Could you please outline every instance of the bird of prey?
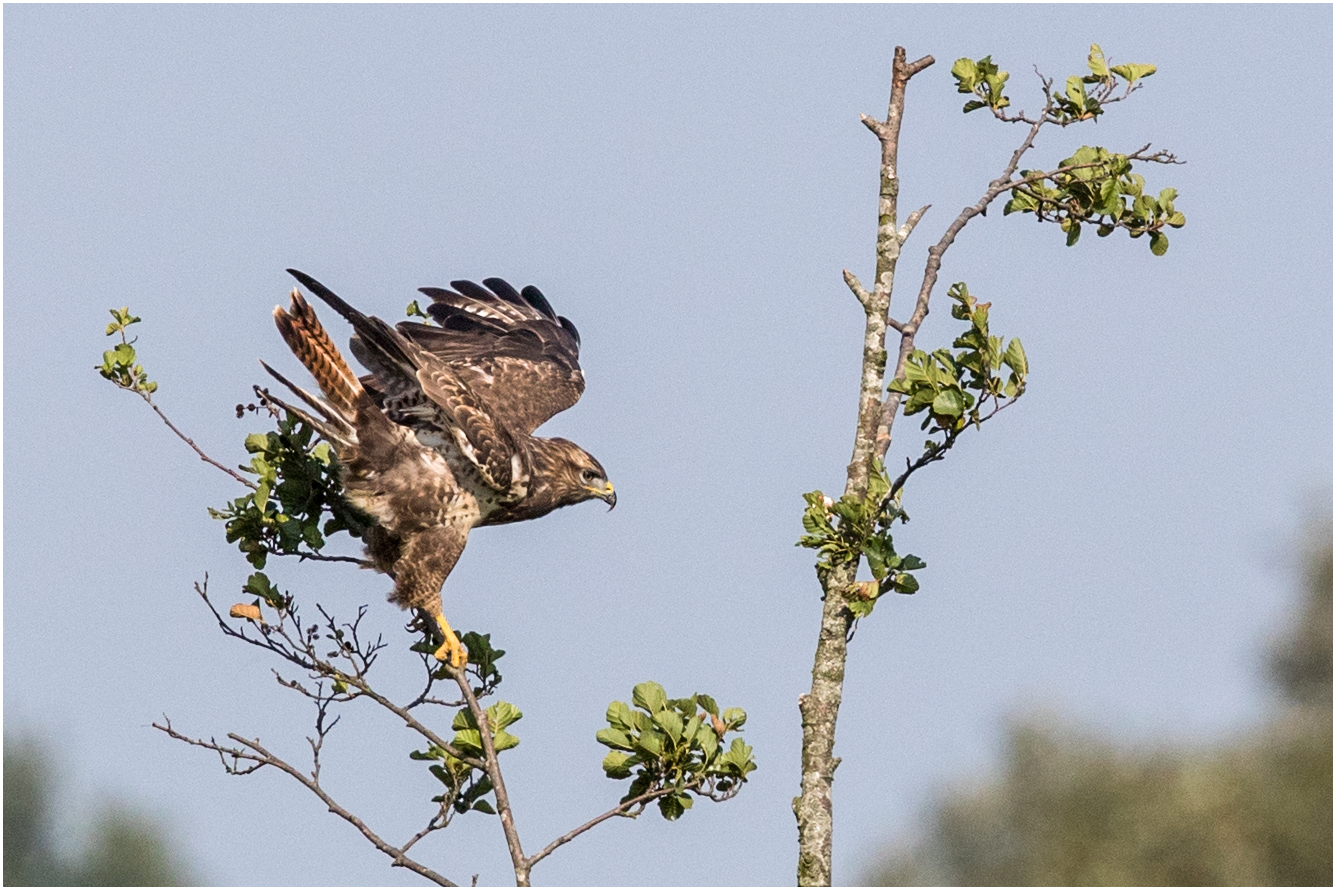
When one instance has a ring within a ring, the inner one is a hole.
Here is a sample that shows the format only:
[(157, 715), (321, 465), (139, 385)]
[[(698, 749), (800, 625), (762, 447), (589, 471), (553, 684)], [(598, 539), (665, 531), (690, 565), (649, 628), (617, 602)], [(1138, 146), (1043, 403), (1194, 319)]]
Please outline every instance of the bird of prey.
[(337, 456), (346, 499), (376, 521), (364, 538), (372, 566), (395, 580), (390, 600), (434, 623), (442, 641), (435, 658), (461, 669), (468, 655), (442, 613), (441, 586), (461, 556), (471, 528), (538, 518), (557, 508), (595, 498), (615, 507), (616, 495), (600, 462), (569, 440), (531, 435), (540, 424), (576, 402), (586, 386), (578, 362), (579, 334), (570, 320), (556, 315), (544, 295), (531, 285), (518, 292), (504, 280), (452, 281), (451, 289), (421, 288), (432, 301), (427, 311), (437, 325), (403, 322), (394, 326), (361, 313), (310, 276), (288, 269), (296, 279), (352, 325), (351, 352), (370, 373), (358, 378), (297, 288), (292, 291), (289, 308), (275, 307), (274, 318), (284, 341), (317, 382), (322, 395), (310, 394), (266, 365), (266, 369), (315, 411), (309, 413), (267, 395), (268, 400), (306, 420), (330, 442)]

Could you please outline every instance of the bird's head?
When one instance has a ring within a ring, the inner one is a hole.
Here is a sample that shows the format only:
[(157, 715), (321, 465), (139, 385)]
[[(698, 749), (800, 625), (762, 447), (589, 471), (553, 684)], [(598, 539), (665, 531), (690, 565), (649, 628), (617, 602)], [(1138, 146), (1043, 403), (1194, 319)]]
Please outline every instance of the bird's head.
[(557, 452), (558, 459), (556, 468), (561, 481), (559, 492), (560, 501), (570, 504), (596, 498), (608, 503), (610, 509), (615, 507), (617, 499), (613, 485), (608, 481), (606, 473), (600, 463), (590, 454), (568, 440), (558, 438), (548, 440)]

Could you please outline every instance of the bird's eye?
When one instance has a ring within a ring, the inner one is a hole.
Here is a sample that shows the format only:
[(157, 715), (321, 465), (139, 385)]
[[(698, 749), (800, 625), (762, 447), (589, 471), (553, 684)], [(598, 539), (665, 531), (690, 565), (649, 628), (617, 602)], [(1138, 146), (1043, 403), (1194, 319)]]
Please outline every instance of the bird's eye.
[(581, 470), (581, 478), (583, 482), (587, 484), (592, 483), (598, 479), (598, 475), (595, 471), (588, 469)]

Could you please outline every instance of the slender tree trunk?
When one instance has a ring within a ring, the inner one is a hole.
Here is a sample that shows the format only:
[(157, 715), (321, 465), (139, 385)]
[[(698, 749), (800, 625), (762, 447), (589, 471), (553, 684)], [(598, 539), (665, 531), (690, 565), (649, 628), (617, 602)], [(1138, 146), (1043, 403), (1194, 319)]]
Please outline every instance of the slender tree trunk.
[[(883, 417), (887, 355), (885, 345), (890, 300), (899, 249), (926, 208), (912, 214), (903, 228), (897, 228), (898, 173), (896, 168), (899, 130), (903, 113), (905, 88), (912, 75), (934, 63), (930, 56), (909, 64), (903, 47), (895, 47), (890, 104), (885, 122), (863, 116), (863, 121), (882, 142), (875, 287), (868, 293), (851, 273), (845, 272), (845, 279), (863, 307), (866, 317), (857, 429), (844, 494), (865, 497), (873, 461), (883, 456), (889, 441), (891, 420)], [(842, 696), (849, 633), (854, 617), (847, 606), (848, 588), (855, 581), (858, 559), (835, 565), (825, 580), (822, 619), (814, 660), (811, 690), (799, 698), (803, 732), (801, 792), (793, 805), (799, 828), (798, 885), (803, 886), (827, 886), (831, 884), (832, 832), (832, 784), (839, 759), (834, 756), (835, 729)]]

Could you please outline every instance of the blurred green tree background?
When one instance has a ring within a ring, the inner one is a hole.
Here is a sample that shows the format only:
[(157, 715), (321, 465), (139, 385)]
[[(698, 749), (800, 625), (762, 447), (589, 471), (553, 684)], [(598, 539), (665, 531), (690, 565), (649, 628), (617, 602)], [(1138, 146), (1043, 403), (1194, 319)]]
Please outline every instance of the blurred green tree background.
[(4, 737), (3, 770), (3, 882), (5, 886), (187, 886), (198, 882), (159, 826), (142, 814), (120, 804), (104, 803), (92, 808), (87, 820), (79, 816), (75, 821), (89, 824), (91, 831), (86, 842), (72, 851), (56, 830), (56, 809), (63, 803), (45, 747), (36, 737), (11, 738), (8, 734)]
[(870, 885), (1185, 885), (1332, 886), (1333, 876), (1332, 622), (1333, 582), (1332, 528), (1329, 510), (1323, 521), (1314, 524), (1304, 554), (1304, 592), (1285, 629), (1269, 646), (1265, 671), (1281, 702), (1272, 721), (1242, 736), (1210, 745), (1131, 748), (1039, 718), (1018, 722), (1009, 731), (1001, 776), (976, 787), (945, 792), (931, 805), (921, 840), (896, 847), (866, 874)]

